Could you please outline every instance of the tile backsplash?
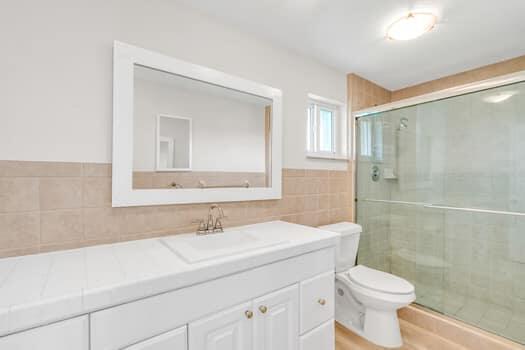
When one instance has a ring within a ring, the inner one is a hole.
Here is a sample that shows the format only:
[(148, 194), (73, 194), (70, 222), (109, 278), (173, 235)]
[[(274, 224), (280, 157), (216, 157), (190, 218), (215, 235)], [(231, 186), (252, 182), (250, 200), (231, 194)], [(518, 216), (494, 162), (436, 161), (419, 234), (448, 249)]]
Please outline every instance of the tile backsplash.
[[(193, 221), (205, 217), (209, 204), (197, 204), (117, 208), (111, 208), (111, 164), (55, 162), (9, 161), (0, 161), (0, 257), (14, 256), (129, 240), (194, 231), (196, 227)], [(277, 200), (222, 203), (226, 215), (225, 226), (232, 226), (274, 220), (281, 220), (314, 226), (352, 219), (352, 171), (340, 171), (297, 169), (283, 169), (283, 199)]]
[(144, 171), (134, 171), (133, 176), (133, 189), (172, 188), (177, 185), (183, 188), (200, 188), (202, 184), (206, 186), (222, 186), (227, 187), (248, 185), (248, 187), (266, 187), (266, 174), (263, 172), (231, 172), (209, 171), (205, 172), (201, 171), (188, 171), (166, 172)]

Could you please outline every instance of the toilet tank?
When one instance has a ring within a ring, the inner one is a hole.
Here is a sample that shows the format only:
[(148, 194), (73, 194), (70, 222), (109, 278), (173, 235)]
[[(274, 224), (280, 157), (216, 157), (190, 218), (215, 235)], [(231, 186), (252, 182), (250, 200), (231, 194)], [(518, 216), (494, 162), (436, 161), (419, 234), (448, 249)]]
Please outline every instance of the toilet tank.
[(347, 222), (341, 222), (335, 224), (320, 226), (319, 229), (338, 233), (341, 235), (336, 248), (336, 260), (335, 264), (336, 268), (336, 272), (342, 272), (347, 270), (355, 265), (359, 242), (360, 234), (362, 231), (362, 227), (358, 224)]

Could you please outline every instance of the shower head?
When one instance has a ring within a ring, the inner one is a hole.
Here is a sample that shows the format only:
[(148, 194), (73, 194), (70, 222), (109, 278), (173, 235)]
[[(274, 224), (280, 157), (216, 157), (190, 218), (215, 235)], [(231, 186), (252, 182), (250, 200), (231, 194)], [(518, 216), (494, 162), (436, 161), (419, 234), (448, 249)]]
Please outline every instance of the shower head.
[(397, 130), (400, 131), (404, 129), (408, 128), (408, 118), (402, 117), (399, 122), (399, 125)]

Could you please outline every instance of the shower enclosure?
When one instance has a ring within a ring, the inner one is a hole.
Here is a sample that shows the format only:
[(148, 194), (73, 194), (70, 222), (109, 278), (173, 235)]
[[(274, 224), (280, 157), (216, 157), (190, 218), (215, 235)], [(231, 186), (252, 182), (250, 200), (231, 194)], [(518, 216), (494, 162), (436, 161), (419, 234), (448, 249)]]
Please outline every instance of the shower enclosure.
[(418, 304), (521, 343), (525, 343), (525, 82), (515, 83), (395, 109), (371, 110), (356, 113), (356, 219), (363, 227), (358, 259), (359, 263), (403, 277), (415, 285)]

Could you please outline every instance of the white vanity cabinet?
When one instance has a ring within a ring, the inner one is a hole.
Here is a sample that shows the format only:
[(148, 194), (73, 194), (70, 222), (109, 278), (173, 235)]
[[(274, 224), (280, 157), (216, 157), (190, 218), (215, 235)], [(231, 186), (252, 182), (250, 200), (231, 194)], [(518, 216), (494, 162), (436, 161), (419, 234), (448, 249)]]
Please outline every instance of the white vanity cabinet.
[(88, 315), (79, 317), (35, 328), (3, 337), (0, 337), (0, 350), (89, 350), (89, 326)]
[(299, 289), (297, 284), (256, 299), (254, 300), (253, 305), (255, 314), (254, 331), (254, 350), (275, 350), (280, 349), (295, 350), (298, 348), (299, 326)]
[[(119, 350), (188, 325), (188, 350), (295, 350), (299, 348), (300, 337), (304, 332), (300, 331), (300, 320), (304, 318), (300, 304), (308, 306), (306, 313), (307, 321), (303, 321), (310, 330), (333, 318), (333, 284), (334, 250), (330, 248), (319, 250), (249, 269), (245, 271), (158, 295), (91, 313), (91, 350)], [(326, 299), (327, 303), (323, 305), (318, 304), (320, 299)], [(328, 286), (321, 286), (324, 280)], [(149, 349), (145, 347), (137, 349)]]
[(248, 350), (252, 349), (253, 343), (253, 318), (252, 303), (248, 302), (242, 304), (189, 324), (189, 349), (194, 350)]
[(299, 332), (299, 306), (298, 284), (297, 284), (269, 294), (195, 322), (189, 323), (189, 350), (298, 350)]
[(152, 338), (127, 347), (122, 350), (187, 350), (188, 346), (187, 333), (187, 328), (188, 327), (184, 326), (172, 331), (170, 331)]

